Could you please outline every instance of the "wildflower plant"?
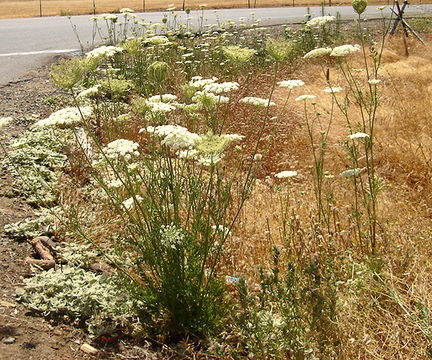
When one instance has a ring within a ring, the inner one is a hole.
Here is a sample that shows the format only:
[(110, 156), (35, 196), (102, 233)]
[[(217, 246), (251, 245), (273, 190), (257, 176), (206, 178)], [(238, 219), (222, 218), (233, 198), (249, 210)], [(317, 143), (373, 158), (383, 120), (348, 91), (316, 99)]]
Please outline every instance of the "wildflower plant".
[[(367, 5), (367, 1), (354, 1), (353, 6), (358, 15), (357, 30), (360, 45), (341, 45), (324, 51), (319, 49), (308, 52), (304, 57), (311, 58), (325, 54), (334, 59), (337, 67), (346, 83), (344, 97), (339, 94), (343, 89), (333, 84), (328, 76), (326, 76), (328, 86), (323, 90), (332, 96), (332, 114), (334, 106), (338, 108), (346, 120), (346, 125), (349, 131), (348, 139), (345, 143), (351, 163), (348, 170), (341, 172), (341, 177), (351, 179), (354, 186), (354, 202), (352, 206), (352, 211), (355, 221), (360, 248), (366, 253), (375, 253), (377, 249), (377, 232), (378, 226), (377, 195), (383, 188), (382, 182), (376, 174), (374, 156), (375, 128), (379, 99), (380, 80), (378, 76), (381, 65), (381, 59), (386, 35), (389, 28), (390, 20), (382, 19), (383, 31), (381, 46), (377, 51), (372, 45), (368, 53), (366, 41), (367, 37), (363, 30), (361, 15)], [(350, 65), (349, 58), (358, 52), (362, 58), (365, 71), (365, 79), (361, 79), (360, 73)], [(353, 122), (348, 108), (351, 103), (357, 104), (360, 122)], [(320, 161), (315, 161), (314, 167), (317, 173), (325, 174)], [(321, 132), (322, 139), (321, 144), (325, 145), (329, 128)], [(324, 158), (325, 150), (318, 158), (314, 155), (314, 159)], [(313, 133), (309, 130), (312, 145), (313, 143)], [(325, 67), (321, 62), (323, 74), (327, 71)], [(321, 202), (318, 197), (319, 208)]]
[[(124, 49), (95, 56), (100, 59), (98, 68), (88, 74), (82, 82), (89, 85), (84, 91), (75, 87), (69, 89), (77, 108), (92, 107), (92, 113), (80, 112), (81, 120), (70, 125), (75, 127), (73, 133), (90, 178), (92, 206), (102, 210), (117, 227), (109, 238), (110, 246), (116, 255), (113, 260), (104, 243), (95, 242), (92, 232), (86, 231), (86, 221), (73, 206), (65, 207), (69, 212), (69, 225), (76, 237), (81, 237), (104, 253), (120, 274), (122, 288), (134, 302), (142, 325), (147, 331), (174, 338), (188, 334), (205, 336), (215, 331), (224, 317), (225, 311), (224, 275), (220, 274), (220, 263), (226, 243), (230, 238), (242, 208), (252, 189), (258, 164), (253, 159), (269, 115), (269, 107), (274, 105), (271, 99), (276, 82), (276, 77), (268, 99), (261, 99), (258, 105), (265, 112), (262, 119), (257, 118), (259, 129), (258, 137), (250, 145), (251, 153), (233, 151), (235, 145), (251, 141), (246, 136), (227, 132), (226, 115), (233, 104), (232, 98), (242, 87), (240, 82), (219, 80), (212, 76), (200, 76), (188, 77), (188, 70), (180, 73), (179, 79), (171, 75), (185, 64), (174, 61), (180, 56), (167, 36), (151, 36), (132, 44), (130, 38)], [(79, 102), (88, 97), (89, 105), (84, 106)], [(225, 162), (228, 157), (235, 165), (226, 166)], [(204, 51), (211, 46), (204, 43), (200, 46)], [(217, 57), (223, 58), (221, 49)], [(254, 55), (249, 50), (247, 57)]]

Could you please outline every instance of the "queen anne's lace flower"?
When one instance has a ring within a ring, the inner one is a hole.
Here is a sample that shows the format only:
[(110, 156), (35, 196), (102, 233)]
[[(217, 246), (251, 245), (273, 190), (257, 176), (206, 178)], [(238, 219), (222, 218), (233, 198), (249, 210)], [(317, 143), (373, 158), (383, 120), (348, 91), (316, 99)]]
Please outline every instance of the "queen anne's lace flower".
[(176, 109), (177, 108), (173, 105), (168, 103), (162, 102), (160, 102), (146, 101), (146, 105), (151, 112), (156, 113), (165, 113), (170, 112)]
[(296, 87), (303, 86), (304, 84), (305, 83), (301, 80), (284, 80), (286, 81), (281, 81), (277, 83), (280, 87), (285, 87), (291, 89), (292, 89)]
[(215, 232), (218, 232), (224, 234), (222, 235), (230, 236), (231, 234), (230, 229), (222, 225), (217, 225), (219, 226), (213, 225), (212, 228)]
[(202, 154), (198, 160), (198, 162), (200, 165), (207, 166), (212, 166), (216, 164), (221, 161), (224, 156), (224, 154), (218, 154), (215, 153), (211, 154)]
[(341, 87), (326, 87), (323, 91), (327, 93), (337, 93), (342, 91), (344, 89)]
[(118, 18), (117, 15), (113, 14), (109, 14), (108, 13), (104, 14), (101, 14), (99, 17), (100, 19), (113, 21), (117, 21)]
[(161, 125), (163, 126), (152, 127), (150, 126), (146, 128), (147, 132), (152, 133), (161, 138), (162, 138), (161, 143), (162, 145), (166, 145), (170, 147), (175, 150), (183, 149), (188, 148), (193, 148), (194, 144), (202, 138), (197, 134), (189, 132), (188, 129), (178, 125)]
[(132, 197), (122, 202), (122, 205), (128, 210), (129, 210), (133, 209), (136, 203), (139, 203), (143, 201), (144, 199), (139, 195), (134, 196), (136, 197)]
[(288, 171), (283, 171), (276, 174), (275, 173), (275, 177), (282, 179), (283, 178), (288, 178), (297, 176), (297, 171), (290, 171), (286, 170)]
[(360, 50), (360, 46), (357, 44), (355, 45), (344, 45), (333, 48), (332, 53), (331, 51), (330, 56), (335, 57), (343, 57), (351, 54), (356, 52)]
[(124, 139), (117, 139), (117, 140), (110, 142), (103, 150), (106, 157), (111, 158), (116, 158), (134, 155), (138, 157), (139, 153), (137, 150), (140, 145), (130, 140)]
[(201, 89), (205, 86), (212, 83), (216, 82), (219, 79), (215, 77), (213, 77), (208, 79), (204, 79), (200, 76), (194, 76), (189, 83), (189, 86), (193, 87), (197, 89)]
[(46, 119), (40, 120), (33, 125), (35, 127), (40, 127), (57, 126), (62, 127), (73, 126), (80, 123), (83, 119), (82, 117), (86, 118), (90, 116), (93, 112), (93, 108), (89, 106), (84, 106), (79, 108), (75, 107), (68, 107), (57, 111), (53, 113)]
[(260, 107), (275, 106), (276, 104), (268, 99), (266, 99), (255, 97), (245, 97), (241, 99), (240, 102), (253, 105), (253, 106)]
[(124, 50), (120, 47), (112, 46), (102, 46), (100, 47), (95, 49), (91, 51), (86, 54), (87, 58), (97, 58), (102, 57), (109, 58), (122, 51)]
[(311, 100), (316, 98), (316, 96), (312, 95), (302, 95), (298, 97), (294, 100), (297, 101), (304, 101)]
[(177, 96), (172, 94), (164, 94), (160, 95), (154, 95), (147, 99), (147, 101), (154, 103), (155, 102), (163, 102), (167, 103), (172, 102), (177, 100)]
[(306, 26), (311, 27), (321, 27), (328, 23), (333, 22), (337, 19), (336, 18), (335, 16), (323, 16), (319, 17), (316, 17), (310, 20), (306, 23)]
[(239, 84), (236, 82), (224, 82), (222, 83), (211, 83), (204, 86), (204, 92), (208, 92), (213, 93), (218, 95), (220, 94), (229, 92), (234, 91), (239, 89)]
[(372, 85), (376, 85), (380, 83), (382, 81), (378, 79), (370, 79), (369, 78), (368, 83)]
[(177, 156), (182, 159), (191, 159), (195, 157), (196, 157), (199, 152), (198, 150), (194, 149), (188, 149), (186, 150), (180, 150), (176, 152)]
[(241, 62), (245, 62), (250, 60), (255, 53), (254, 49), (239, 47), (241, 46), (225, 46), (221, 48), (225, 55), (234, 61)]
[(330, 48), (318, 48), (313, 50), (312, 50), (307, 53), (302, 57), (306, 59), (312, 58), (315, 58), (320, 57), (331, 54), (332, 53), (332, 49)]
[(341, 177), (347, 178), (360, 175), (364, 168), (353, 168), (355, 169), (350, 169), (346, 170), (339, 174), (340, 178)]
[(80, 92), (77, 96), (79, 98), (86, 98), (91, 97), (97, 94), (98, 94), (99, 90), (101, 86), (99, 84), (84, 90)]
[(113, 180), (106, 185), (110, 188), (117, 188), (115, 189), (122, 187), (123, 185), (122, 181), (118, 179), (114, 179), (116, 180)]
[(183, 241), (185, 236), (181, 229), (177, 228), (175, 224), (171, 223), (170, 225), (165, 225), (161, 226), (160, 233), (160, 240), (161, 244), (167, 247), (170, 247), (174, 249), (178, 246), (182, 244)]
[(197, 91), (193, 97), (192, 98), (193, 101), (204, 105), (209, 104), (215, 105), (216, 104), (228, 103), (229, 102), (229, 98), (224, 96), (214, 94), (209, 92)]
[(165, 36), (161, 35), (158, 35), (150, 37), (146, 39), (145, 38), (145, 42), (152, 45), (162, 45), (167, 44), (169, 43), (169, 39)]
[(350, 135), (348, 135), (348, 138), (352, 140), (364, 138), (369, 137), (369, 135), (365, 133), (361, 132), (358, 132)]

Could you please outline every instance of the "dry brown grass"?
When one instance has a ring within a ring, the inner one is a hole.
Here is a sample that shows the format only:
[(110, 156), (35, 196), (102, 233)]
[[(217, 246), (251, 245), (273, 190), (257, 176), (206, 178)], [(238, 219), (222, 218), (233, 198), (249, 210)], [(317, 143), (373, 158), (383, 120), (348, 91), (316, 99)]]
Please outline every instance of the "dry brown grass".
[[(349, 292), (347, 284), (340, 284), (340, 312), (339, 325), (344, 338), (339, 359), (426, 359), (432, 338), (432, 324), (422, 318), (419, 303), (432, 310), (431, 216), (432, 208), (432, 129), (430, 122), (432, 67), (431, 36), (427, 36), (427, 45), (423, 46), (413, 39), (409, 40), (410, 56), (405, 58), (401, 39), (397, 37), (388, 41), (383, 56), (381, 75), (383, 87), (376, 131), (376, 147), (377, 175), (385, 180), (386, 188), (379, 198), (380, 220), (384, 229), (380, 237), (380, 256), (383, 266), (380, 280), (369, 272), (355, 278), (361, 279), (360, 291)], [(348, 183), (336, 178), (333, 185), (337, 189), (338, 213), (345, 230), (321, 242), (309, 235), (313, 218), (310, 214), (314, 206), (311, 171), (312, 158), (303, 117), (302, 105), (294, 102), (295, 97), (302, 94), (318, 94), (317, 105), (324, 117), (330, 113), (330, 97), (321, 91), (327, 85), (319, 65), (308, 62), (296, 69), (282, 69), (281, 79), (298, 78), (305, 81), (307, 86), (294, 90), (286, 115), (276, 120), (274, 134), (268, 129), (267, 136), (269, 153), (263, 158), (264, 168), (250, 201), (245, 208), (234, 238), (228, 245), (229, 260), (226, 268), (235, 276), (245, 276), (251, 284), (257, 281), (257, 269), (259, 265), (270, 266), (273, 245), (302, 258), (312, 258), (319, 254), (351, 256), (361, 269), (362, 256), (350, 233), (347, 208), (352, 192)], [(281, 234), (282, 230), (277, 183), (273, 176), (277, 171), (297, 169), (300, 175), (291, 184), (291, 208), (303, 233), (297, 236), (288, 250)], [(341, 145), (348, 134), (342, 116), (336, 116), (330, 134), (326, 169), (336, 175), (345, 169), (346, 154)], [(282, 88), (275, 93), (276, 102), (282, 103), (287, 94)], [(335, 71), (331, 70), (332, 83), (343, 86)], [(265, 94), (265, 84), (260, 84), (256, 91), (258, 97), (261, 88)], [(360, 67), (360, 59), (354, 59), (353, 67)], [(352, 116), (358, 117), (353, 110)]]
[[(219, 0), (189, 0), (184, 3), (186, 8), (196, 9), (202, 4), (206, 4), (208, 8), (246, 8), (250, 4), (251, 7), (269, 7), (292, 6), (293, 2), (297, 6), (319, 6), (322, 2), (318, 0), (249, 0), (227, 0), (223, 2)], [(182, 9), (183, 1), (166, 1), (158, 0), (154, 1), (142, 0), (95, 0), (96, 12), (101, 13), (117, 11), (122, 8), (131, 8), (137, 11), (142, 11), (145, 6), (145, 11), (157, 11), (164, 10), (173, 3), (178, 9)], [(93, 4), (92, 0), (42, 0), (42, 12), (43, 16), (90, 14), (93, 12)], [(0, 0), (0, 18), (8, 18), (35, 17), (40, 15), (39, 1), (31, 0)], [(333, 5), (351, 4), (348, 0), (332, 1)], [(376, 0), (369, 2), (375, 4), (388, 4), (388, 0)], [(415, 0), (410, 3), (427, 3), (428, 1)]]

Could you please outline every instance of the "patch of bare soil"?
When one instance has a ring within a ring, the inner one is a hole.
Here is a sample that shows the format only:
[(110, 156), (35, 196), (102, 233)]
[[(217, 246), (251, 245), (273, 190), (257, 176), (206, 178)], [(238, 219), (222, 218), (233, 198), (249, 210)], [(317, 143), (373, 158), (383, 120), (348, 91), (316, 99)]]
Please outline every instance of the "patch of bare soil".
[[(33, 215), (33, 209), (22, 199), (16, 196), (13, 191), (11, 177), (4, 168), (0, 166), (0, 327), (0, 359), (28, 360), (33, 359), (53, 360), (82, 359), (149, 359), (166, 358), (150, 354), (146, 346), (135, 344), (130, 341), (126, 342), (119, 340), (111, 344), (92, 343), (81, 329), (47, 320), (33, 313), (19, 302), (19, 297), (22, 292), (25, 278), (31, 276), (30, 266), (24, 262), (25, 258), (36, 256), (32, 247), (29, 242), (19, 242), (8, 238), (4, 233), (3, 229), (5, 224), (16, 222)], [(0, 117), (12, 116), (14, 120), (13, 124), (4, 129), (0, 135), (0, 140), (6, 144), (15, 136), (21, 134), (30, 123), (26, 118), (31, 114), (36, 114), (43, 118), (51, 112), (49, 107), (46, 103), (46, 98), (60, 93), (49, 80), (48, 65), (42, 68), (27, 74), (17, 81), (0, 87)], [(79, 348), (85, 343), (91, 343), (98, 351), (96, 355), (88, 355)], [(0, 150), (0, 161), (4, 158), (4, 154)]]

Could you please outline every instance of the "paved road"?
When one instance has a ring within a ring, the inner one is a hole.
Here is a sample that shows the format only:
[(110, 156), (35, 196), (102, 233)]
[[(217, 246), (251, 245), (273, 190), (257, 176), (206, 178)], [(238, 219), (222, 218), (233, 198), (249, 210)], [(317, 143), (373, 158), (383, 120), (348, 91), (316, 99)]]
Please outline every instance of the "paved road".
[[(17, 79), (23, 74), (51, 60), (56, 54), (65, 53), (72, 53), (79, 50), (79, 44), (71, 26), (71, 22), (76, 26), (82, 43), (87, 46), (91, 45), (92, 33), (92, 22), (89, 15), (72, 16), (70, 20), (66, 17), (50, 17), (0, 20), (0, 86)], [(229, 19), (237, 21), (242, 17), (246, 18), (246, 22), (251, 21), (251, 11), (256, 12), (255, 18), (260, 18), (263, 25), (271, 25), (301, 22), (308, 9), (304, 7), (286, 7), (280, 8), (238, 9), (204, 10), (204, 23), (211, 24)], [(325, 15), (331, 14), (335, 16), (338, 11), (344, 20), (352, 19), (357, 17), (351, 6), (341, 6), (339, 7), (326, 7), (324, 11)], [(417, 6), (411, 5), (405, 13), (409, 16), (431, 14), (432, 5), (423, 5)], [(138, 18), (150, 23), (160, 23), (164, 12), (153, 12), (151, 13), (137, 13)], [(369, 6), (363, 17), (370, 19), (380, 17), (380, 13), (375, 6)], [(202, 11), (191, 11), (192, 24), (197, 25)], [(177, 22), (185, 22), (187, 14), (179, 10)], [(318, 7), (313, 7), (310, 12), (315, 16), (320, 16), (322, 9)], [(390, 10), (386, 8), (385, 13), (390, 15)]]

